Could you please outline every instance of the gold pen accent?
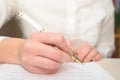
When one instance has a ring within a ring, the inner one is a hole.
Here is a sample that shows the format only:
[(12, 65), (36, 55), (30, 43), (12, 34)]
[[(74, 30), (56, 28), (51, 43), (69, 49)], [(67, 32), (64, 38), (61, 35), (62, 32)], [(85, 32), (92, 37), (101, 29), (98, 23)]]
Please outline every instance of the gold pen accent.
[[(26, 22), (32, 26), (30, 27), (32, 27), (36, 30), (42, 32), (46, 31), (44, 30), (46, 29), (43, 29), (41, 25), (39, 25), (35, 22), (28, 16), (22, 11), (21, 11), (19, 12), (18, 12), (17, 16), (19, 17)], [(76, 52), (70, 51), (70, 55), (73, 60), (78, 63), (82, 63), (83, 64), (82, 62), (78, 57)]]
[(70, 55), (71, 57), (75, 62), (83, 64), (82, 60), (79, 59), (78, 54), (76, 51), (70, 51)]
[(78, 63), (82, 63), (79, 59), (75, 54), (70, 54), (71, 58), (76, 62)]

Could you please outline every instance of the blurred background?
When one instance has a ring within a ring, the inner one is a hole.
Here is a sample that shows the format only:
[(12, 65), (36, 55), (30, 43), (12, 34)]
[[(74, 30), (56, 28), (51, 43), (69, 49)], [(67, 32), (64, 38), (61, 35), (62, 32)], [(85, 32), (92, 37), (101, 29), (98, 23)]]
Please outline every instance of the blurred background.
[[(120, 58), (120, 0), (113, 0), (113, 1), (115, 8), (115, 16), (114, 14), (115, 18), (115, 42), (116, 50), (114, 52), (112, 57), (115, 58)], [(22, 37), (21, 31), (20, 30), (17, 24), (16, 25), (16, 21), (14, 18), (6, 24), (5, 24), (3, 28), (2, 26), (2, 29), (0, 31), (0, 35), (8, 36), (8, 35), (12, 37)], [(7, 26), (9, 26), (9, 30), (8, 27)]]
[(113, 57), (117, 58), (115, 57), (120, 58), (120, 0), (113, 0), (113, 1), (115, 8), (115, 43), (116, 49), (113, 55)]

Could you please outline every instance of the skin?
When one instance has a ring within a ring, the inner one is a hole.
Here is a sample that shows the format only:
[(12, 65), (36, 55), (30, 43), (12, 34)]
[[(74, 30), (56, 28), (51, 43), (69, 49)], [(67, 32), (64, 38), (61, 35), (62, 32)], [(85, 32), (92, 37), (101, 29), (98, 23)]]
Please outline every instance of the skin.
[(71, 50), (76, 51), (80, 54), (78, 54), (79, 57), (83, 62), (96, 61), (100, 60), (102, 57), (97, 50), (93, 47), (86, 43), (82, 44), (75, 50), (72, 45), (72, 43), (68, 40), (65, 39), (64, 36), (58, 33), (44, 32), (41, 33), (37, 32), (35, 33), (34, 33), (26, 40), (27, 39), (13, 38), (7, 38), (2, 41), (1, 40), (0, 47), (0, 62), (3, 63), (17, 64), (22, 66), (27, 70), (33, 73), (38, 73), (47, 74), (54, 73), (60, 68), (62, 64), (68, 62), (73, 61), (69, 55), (69, 53)]
[(96, 49), (96, 48), (87, 43), (82, 43), (82, 45), (81, 43), (77, 49), (78, 55), (80, 59), (84, 62), (97, 61), (101, 60), (103, 57)]
[(21, 53), (22, 53), (20, 60), (23, 67), (24, 67), (31, 72), (38, 73), (53, 73), (57, 71), (63, 63), (70, 61), (71, 58), (70, 57), (68, 54), (69, 52), (69, 46), (68, 46), (66, 41), (62, 35), (61, 34), (49, 33), (35, 33), (31, 35), (24, 45), (24, 46)]
[(0, 61), (1, 63), (5, 63), (18, 64), (22, 66), (27, 70), (33, 73), (54, 73), (60, 68), (63, 63), (71, 61), (71, 59), (68, 53), (70, 49), (67, 43), (67, 41), (61, 34), (55, 33), (50, 33), (48, 32), (42, 33), (36, 32), (38, 33), (33, 33), (27, 40), (15, 38), (8, 38), (3, 40), (0, 45)]

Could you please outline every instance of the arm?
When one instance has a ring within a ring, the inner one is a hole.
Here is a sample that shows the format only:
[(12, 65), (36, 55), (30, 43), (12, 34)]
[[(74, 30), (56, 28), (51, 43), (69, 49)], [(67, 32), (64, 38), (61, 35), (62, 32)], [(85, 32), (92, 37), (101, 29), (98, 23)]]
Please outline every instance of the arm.
[[(18, 64), (22, 66), (27, 70), (34, 73), (55, 73), (60, 67), (64, 62), (67, 62), (71, 60), (70, 56), (68, 54), (69, 50), (69, 46), (68, 46), (66, 41), (63, 36), (57, 33), (41, 33), (37, 32), (39, 33), (34, 33), (27, 39), (14, 38), (8, 37), (1, 38), (0, 47), (0, 61), (1, 63)], [(0, 6), (1, 12), (3, 9), (3, 12), (0, 13), (0, 18), (1, 18), (0, 22), (0, 26), (1, 26), (13, 15), (7, 15), (13, 12), (11, 6), (10, 9), (12, 10), (7, 11), (6, 6), (10, 7), (6, 3), (6, 0), (2, 0), (4, 1), (0, 1)], [(9, 0), (7, 1), (11, 1), (13, 0)]]
[(0, 44), (0, 63), (8, 63), (15, 64), (19, 64), (19, 57), (18, 59), (19, 55), (19, 52), (21, 47), (25, 41), (26, 40), (15, 38), (7, 38), (3, 40), (2, 40)]
[[(27, 70), (34, 73), (55, 73), (60, 67), (63, 63), (71, 61), (71, 57), (68, 54), (70, 49), (66, 41), (62, 35), (57, 33), (50, 33), (44, 32), (46, 33), (41, 33), (37, 32), (39, 33), (33, 33), (27, 40), (15, 38), (7, 38), (2, 41), (0, 45), (0, 62), (3, 63), (18, 64), (22, 66)], [(47, 39), (46, 37), (47, 35)]]

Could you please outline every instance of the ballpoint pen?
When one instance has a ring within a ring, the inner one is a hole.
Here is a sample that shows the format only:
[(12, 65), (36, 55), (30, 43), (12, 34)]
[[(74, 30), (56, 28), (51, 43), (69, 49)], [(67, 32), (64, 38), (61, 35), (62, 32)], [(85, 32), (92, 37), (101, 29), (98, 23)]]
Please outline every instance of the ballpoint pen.
[[(34, 21), (27, 15), (22, 11), (19, 11), (17, 15), (18, 17), (26, 22), (31, 25), (34, 29), (38, 31), (43, 32), (46, 30), (42, 28), (43, 27), (39, 25)], [(81, 60), (78, 58), (77, 53), (78, 52), (73, 52), (71, 49), (69, 53), (71, 57), (75, 62), (80, 63), (82, 63), (83, 64)]]

